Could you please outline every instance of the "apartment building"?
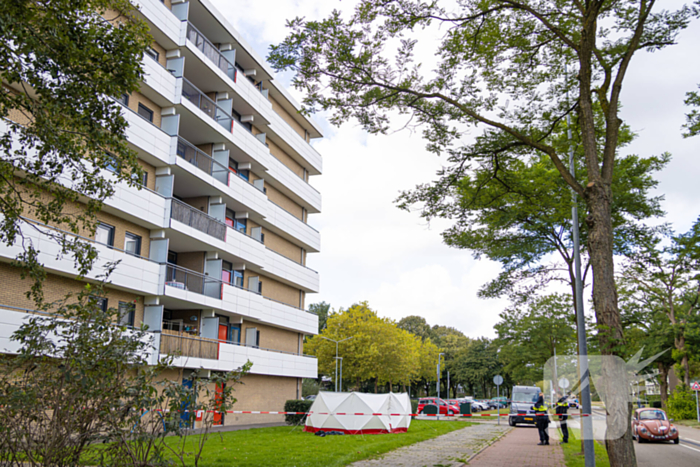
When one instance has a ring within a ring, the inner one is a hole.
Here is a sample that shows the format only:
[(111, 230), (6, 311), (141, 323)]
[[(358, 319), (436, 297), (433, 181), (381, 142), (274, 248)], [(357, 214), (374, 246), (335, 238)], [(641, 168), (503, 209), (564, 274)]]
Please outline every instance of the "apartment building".
[[(214, 372), (234, 370), (250, 359), (253, 368), (236, 392), (236, 410), (281, 411), (286, 400), (301, 396), (301, 378), (317, 377), (317, 361), (303, 354), (303, 337), (317, 332), (317, 316), (306, 311), (308, 293), (319, 292), (319, 274), (306, 266), (307, 254), (320, 251), (320, 234), (307, 223), (309, 214), (320, 212), (322, 195), (309, 184), (309, 177), (321, 174), (322, 157), (310, 145), (311, 139), (322, 137), (318, 125), (298, 112), (299, 106), (275, 80), (272, 71), (208, 0), (138, 0), (141, 18), (150, 26), (153, 42), (143, 59), (145, 78), (139, 91), (121, 98), (122, 112), (129, 124), (127, 138), (145, 172), (141, 190), (115, 182), (115, 195), (106, 201), (96, 234), (88, 239), (95, 243), (101, 257), (88, 279), (96, 279), (104, 263), (121, 260), (111, 279), (104, 307), (119, 307), (129, 325), (147, 324), (154, 337), (151, 361), (173, 354), (175, 368), (166, 377), (178, 380), (194, 369)], [(0, 259), (0, 349), (14, 350), (9, 338), (26, 317), (32, 305), (23, 294), (28, 285), (9, 264), (21, 248), (1, 246)], [(57, 257), (58, 246), (34, 231), (27, 232), (38, 247), (49, 275), (45, 287), (48, 300), (80, 289), (71, 259)], [(281, 416), (227, 415), (219, 423), (234, 424), (278, 421)]]

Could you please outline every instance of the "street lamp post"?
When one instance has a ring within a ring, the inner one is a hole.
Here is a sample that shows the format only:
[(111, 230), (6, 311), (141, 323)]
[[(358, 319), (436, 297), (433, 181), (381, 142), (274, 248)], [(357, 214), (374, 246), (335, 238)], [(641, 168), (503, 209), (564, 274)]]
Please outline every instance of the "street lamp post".
[(440, 360), (444, 353), (439, 353), (438, 357), (437, 370), (437, 398), (440, 399), (440, 374), (441, 376), (440, 367)]
[[(338, 345), (342, 342), (353, 338), (356, 336), (352, 336), (344, 339), (338, 340), (331, 339), (320, 335), (317, 336), (324, 339), (336, 343), (335, 370), (335, 392), (339, 392), (338, 391), (339, 386), (338, 381), (339, 372), (338, 374)], [(341, 369), (342, 367), (342, 360), (341, 362)], [(342, 381), (340, 386), (342, 387)]]

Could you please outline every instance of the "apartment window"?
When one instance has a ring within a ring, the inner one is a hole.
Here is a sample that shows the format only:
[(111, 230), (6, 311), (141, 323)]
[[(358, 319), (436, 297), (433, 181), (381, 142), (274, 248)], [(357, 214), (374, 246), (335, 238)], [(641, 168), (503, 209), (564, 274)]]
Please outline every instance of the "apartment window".
[(119, 317), (119, 323), (126, 326), (130, 327), (134, 327), (135, 313), (135, 304), (130, 302), (120, 302), (118, 307)]
[(103, 297), (91, 296), (90, 299), (97, 307), (100, 311), (107, 312), (108, 308), (108, 299)]
[(125, 106), (126, 107), (128, 107), (129, 99), (129, 95), (125, 93), (120, 96), (122, 97), (116, 99), (118, 103), (119, 103)]
[(226, 210), (225, 221), (226, 225), (227, 225), (245, 234), (247, 229), (247, 219), (235, 219), (235, 212), (229, 209)]
[(148, 47), (145, 52), (145, 54), (153, 59), (153, 60), (158, 61), (159, 57), (159, 53), (151, 47)]
[(141, 185), (145, 187), (147, 186), (148, 178), (148, 172), (144, 172), (141, 181)]
[(233, 343), (240, 344), (240, 335), (241, 333), (240, 324), (231, 324), (229, 328), (229, 336), (228, 340)]
[(259, 281), (258, 284), (258, 293), (262, 295), (263, 284), (262, 281)]
[(235, 173), (238, 173), (238, 163), (234, 160), (231, 158), (229, 158), (229, 170), (230, 170)]
[(178, 255), (177, 253), (171, 250), (168, 251), (167, 262), (171, 264), (177, 265)]
[(96, 232), (95, 238), (96, 242), (104, 244), (110, 247), (114, 247), (114, 236), (115, 228), (107, 224), (99, 223), (97, 227)]
[(124, 250), (129, 254), (140, 256), (141, 252), (141, 244), (142, 240), (140, 236), (127, 232), (125, 235), (125, 245)]
[(260, 343), (260, 331), (253, 327), (251, 328), (246, 328), (246, 346), (258, 348)]
[(225, 220), (226, 225), (231, 226), (229, 227), (234, 227), (235, 213), (235, 212), (229, 209), (226, 209)]
[(221, 278), (222, 282), (229, 284), (231, 284), (232, 278), (232, 263), (231, 263), (227, 261), (222, 261), (222, 274)]
[(234, 228), (240, 232), (246, 234), (247, 228), (247, 219), (234, 219)]
[(140, 103), (138, 105), (138, 114), (147, 120), (152, 123), (154, 114), (152, 110)]
[(119, 163), (115, 155), (112, 154), (108, 152), (105, 152), (105, 156), (106, 160), (105, 166), (106, 170), (111, 171), (109, 172), (117, 173), (119, 170)]
[(241, 177), (242, 178), (247, 181), (249, 181), (249, 170), (241, 170), (238, 172)]
[(238, 287), (242, 288), (243, 286), (243, 279), (244, 271), (242, 270), (233, 270), (232, 273), (233, 277), (232, 278), (232, 284)]

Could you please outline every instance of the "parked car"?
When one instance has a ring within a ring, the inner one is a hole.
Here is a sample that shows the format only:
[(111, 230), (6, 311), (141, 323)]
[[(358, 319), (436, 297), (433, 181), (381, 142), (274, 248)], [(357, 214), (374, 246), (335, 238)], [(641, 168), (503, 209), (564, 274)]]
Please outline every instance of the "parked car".
[(662, 409), (647, 408), (635, 409), (631, 422), (632, 426), (632, 434), (640, 444), (651, 441), (672, 441), (676, 444), (679, 444), (679, 435), (678, 431), (668, 418), (666, 414)]
[(308, 400), (313, 401), (316, 399), (317, 395), (309, 395), (305, 397), (304, 400)]
[(463, 398), (462, 399), (463, 402), (468, 402), (471, 404), (471, 408), (472, 412), (478, 412), (482, 410), (484, 410), (483, 409), (480, 403), (479, 405), (476, 400), (472, 397), (468, 396)]
[(472, 402), (472, 407), (478, 407), (478, 410), (482, 411), (489, 410), (490, 410), (490, 408), (488, 402), (483, 400), (476, 400)]
[(418, 409), (417, 410), (419, 414), (423, 413), (423, 410), (426, 405), (434, 405), (438, 406), (440, 415), (451, 415), (460, 413), (460, 409), (458, 404), (456, 405), (442, 399), (434, 397), (430, 397), (428, 398), (423, 398), (419, 399)]
[(575, 408), (579, 409), (580, 407), (579, 400), (576, 398), (569, 398), (568, 400), (568, 404), (570, 408)]
[(500, 405), (501, 408), (506, 408), (509, 404), (509, 402), (507, 398), (503, 396), (499, 397), (498, 397), (491, 399), (490, 403), (491, 403), (493, 408), (496, 409)]

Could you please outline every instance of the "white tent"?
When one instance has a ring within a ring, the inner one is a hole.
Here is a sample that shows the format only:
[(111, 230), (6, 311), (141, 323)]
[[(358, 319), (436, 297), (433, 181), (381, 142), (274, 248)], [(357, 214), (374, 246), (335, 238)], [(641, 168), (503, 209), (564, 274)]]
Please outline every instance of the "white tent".
[(348, 393), (320, 392), (309, 410), (304, 431), (310, 432), (325, 431), (341, 431), (347, 434), (366, 434), (397, 433), (406, 432), (410, 424), (411, 403), (407, 393), (371, 394), (354, 392)]

